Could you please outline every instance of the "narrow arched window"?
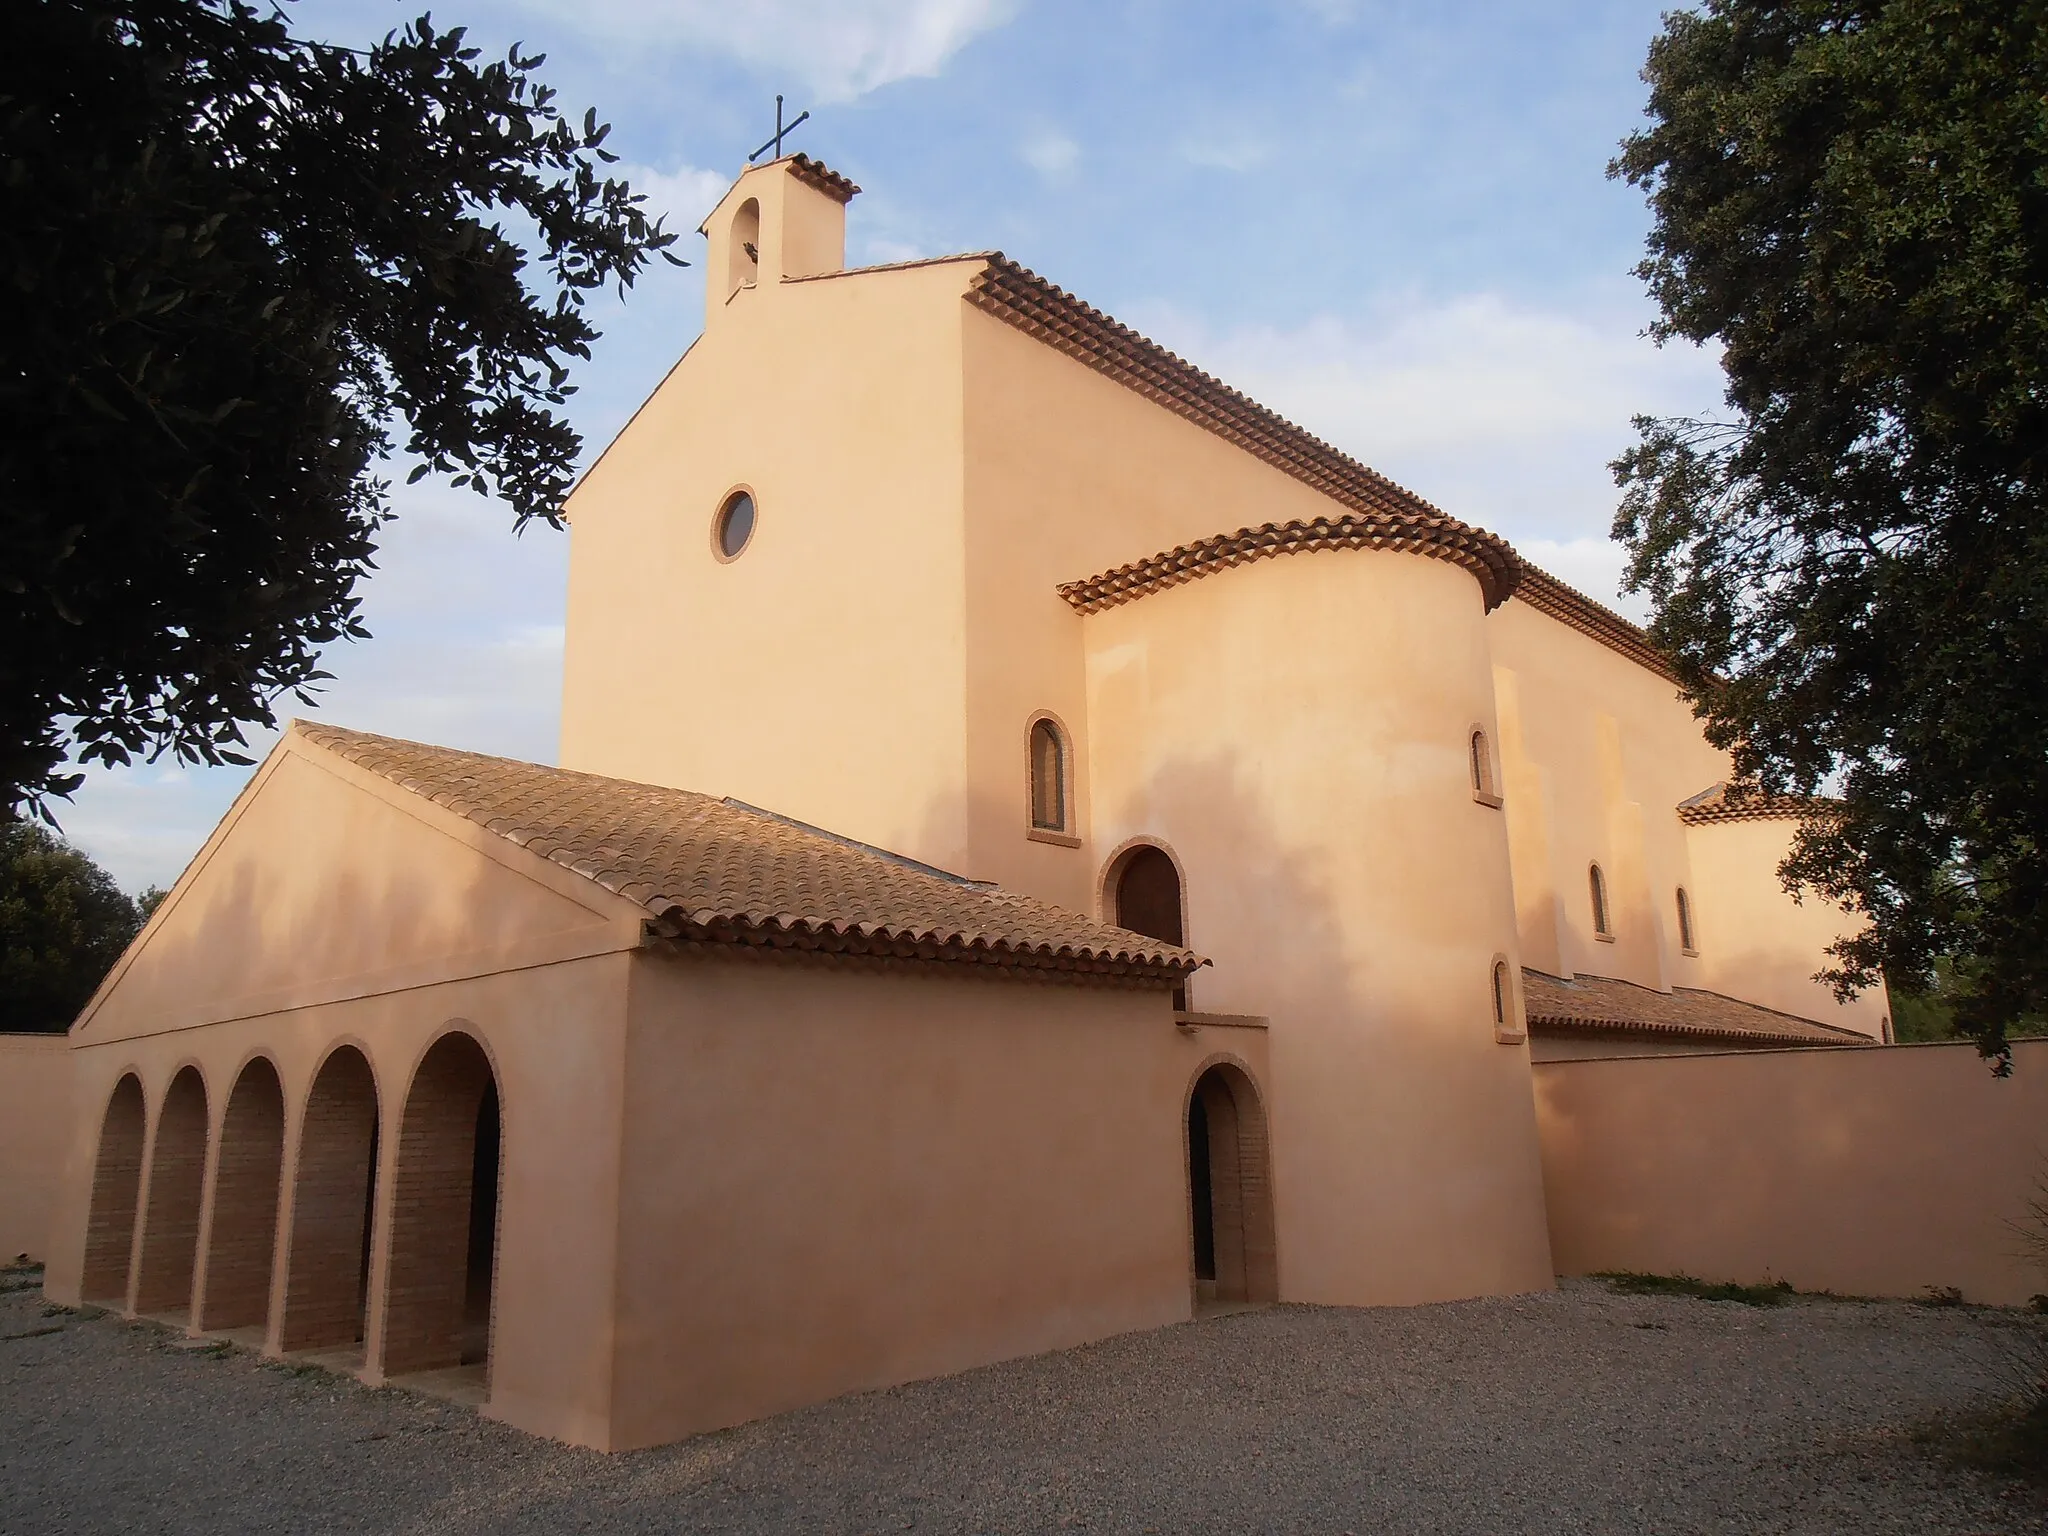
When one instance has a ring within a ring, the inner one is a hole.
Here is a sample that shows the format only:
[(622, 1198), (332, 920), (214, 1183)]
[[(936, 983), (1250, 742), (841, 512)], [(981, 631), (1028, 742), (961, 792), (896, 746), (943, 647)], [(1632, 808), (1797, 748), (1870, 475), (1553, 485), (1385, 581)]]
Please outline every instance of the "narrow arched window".
[(736, 211), (730, 230), (728, 256), (728, 300), (742, 288), (754, 286), (758, 280), (761, 213), (758, 201), (750, 198)]
[(1506, 961), (1495, 961), (1492, 973), (1492, 991), (1494, 1022), (1497, 1029), (1505, 1030), (1508, 1025), (1508, 1010), (1510, 994)]
[(1059, 729), (1052, 720), (1041, 718), (1032, 724), (1029, 741), (1030, 814), (1033, 829), (1065, 833), (1068, 828), (1066, 781), (1066, 748)]
[(1676, 911), (1682, 952), (1689, 955), (1697, 953), (1692, 912), (1688, 893), (1682, 886), (1676, 889)]
[(1486, 735), (1483, 730), (1475, 729), (1471, 734), (1469, 743), (1471, 783), (1474, 796), (1483, 799), (1493, 796), (1494, 788), (1491, 756)]
[(1594, 863), (1589, 870), (1589, 885), (1595, 936), (1604, 939), (1613, 939), (1613, 933), (1606, 881), (1601, 867)]
[[(1183, 886), (1177, 864), (1161, 847), (1141, 843), (1127, 851), (1111, 869), (1109, 893), (1115, 925), (1177, 947), (1185, 943)], [(1174, 987), (1171, 1004), (1179, 1012), (1188, 1008), (1186, 983)]]

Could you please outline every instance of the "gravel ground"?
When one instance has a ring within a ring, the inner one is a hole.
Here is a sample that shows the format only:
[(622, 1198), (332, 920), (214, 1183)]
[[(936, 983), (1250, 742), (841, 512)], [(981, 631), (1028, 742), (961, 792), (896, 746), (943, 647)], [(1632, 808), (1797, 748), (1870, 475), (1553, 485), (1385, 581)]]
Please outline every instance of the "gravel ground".
[(1986, 1407), (2014, 1389), (2027, 1349), (2048, 1347), (2043, 1322), (2027, 1314), (1809, 1300), (1774, 1309), (1612, 1294), (1599, 1282), (1573, 1282), (1557, 1294), (1397, 1310), (1282, 1308), (1218, 1318), (833, 1403), (657, 1451), (607, 1457), (530, 1438), (452, 1406), (222, 1350), (192, 1350), (155, 1327), (46, 1311), (34, 1293), (0, 1297), (0, 1531), (743, 1532), (983, 1531), (1626, 1532), (2044, 1532), (2048, 1499), (1933, 1458), (1908, 1437), (1913, 1425)]

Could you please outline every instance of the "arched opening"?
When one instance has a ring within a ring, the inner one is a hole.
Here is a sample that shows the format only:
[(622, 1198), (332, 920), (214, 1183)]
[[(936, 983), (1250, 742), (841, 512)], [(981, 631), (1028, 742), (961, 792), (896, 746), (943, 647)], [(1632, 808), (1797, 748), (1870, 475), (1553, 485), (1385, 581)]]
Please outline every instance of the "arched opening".
[(1201, 1073), (1189, 1096), (1187, 1118), (1190, 1205), (1196, 1305), (1277, 1300), (1277, 1270), (1266, 1120), (1251, 1079), (1234, 1066), (1218, 1064)]
[(229, 1095), (220, 1137), (198, 1327), (214, 1331), (262, 1325), (267, 1319), (282, 1168), (284, 1109), (282, 1087), (275, 1068), (267, 1059), (258, 1056), (245, 1066)]
[(759, 248), (761, 213), (758, 201), (750, 198), (736, 211), (730, 228), (728, 258), (728, 300), (743, 287), (755, 286), (759, 272)]
[(1496, 798), (1491, 753), (1485, 731), (1475, 728), (1471, 734), (1469, 744), (1471, 782), (1473, 795), (1485, 803)]
[(177, 1072), (166, 1095), (154, 1135), (133, 1308), (139, 1314), (182, 1318), (190, 1312), (208, 1134), (208, 1107), (204, 1083), (197, 1069), (189, 1066)]
[(1066, 748), (1058, 727), (1051, 719), (1040, 718), (1031, 726), (1029, 743), (1030, 809), (1032, 828), (1063, 833), (1068, 830)]
[(1697, 953), (1692, 911), (1688, 892), (1681, 886), (1676, 891), (1676, 911), (1682, 952), (1689, 956)]
[(94, 1168), (81, 1287), (83, 1300), (125, 1307), (128, 1292), (145, 1136), (146, 1109), (141, 1084), (134, 1074), (126, 1074), (116, 1084), (105, 1111)]
[(361, 1052), (345, 1045), (331, 1053), (319, 1071), (307, 1100), (295, 1169), (285, 1292), (277, 1346), (284, 1352), (343, 1348), (363, 1340), (367, 1274), (374, 1207), (378, 1137), (378, 1100), (374, 1074)]
[(500, 1104), (493, 1070), (479, 1043), (468, 1034), (450, 1033), (436, 1042), (420, 1065), (407, 1098), (398, 1140), (382, 1361), (386, 1376), (472, 1365), (487, 1373), (500, 1167)]
[(1603, 939), (1612, 939), (1613, 935), (1606, 882), (1600, 865), (1594, 864), (1589, 867), (1589, 890), (1595, 937)]
[[(1179, 872), (1170, 856), (1154, 845), (1139, 845), (1126, 852), (1113, 873), (1112, 890), (1115, 925), (1178, 947), (1185, 945), (1183, 892)], [(1173, 1006), (1179, 1011), (1188, 1007), (1185, 984), (1174, 987)]]

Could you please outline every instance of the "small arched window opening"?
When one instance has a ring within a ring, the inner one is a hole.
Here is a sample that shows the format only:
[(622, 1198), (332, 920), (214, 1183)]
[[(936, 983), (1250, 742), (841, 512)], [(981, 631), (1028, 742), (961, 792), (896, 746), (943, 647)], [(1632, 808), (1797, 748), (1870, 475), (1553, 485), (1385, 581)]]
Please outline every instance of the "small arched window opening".
[(1589, 867), (1589, 885), (1595, 938), (1612, 941), (1614, 937), (1606, 880), (1599, 865), (1594, 864)]
[(1069, 831), (1066, 746), (1058, 726), (1050, 719), (1040, 718), (1032, 724), (1029, 737), (1029, 785), (1031, 826), (1036, 830), (1063, 833)]
[(1490, 975), (1494, 1033), (1497, 1042), (1506, 1043), (1518, 1042), (1525, 1038), (1526, 1032), (1518, 1007), (1512, 975), (1506, 955), (1496, 953), (1492, 961)]
[(758, 279), (759, 268), (760, 210), (758, 201), (750, 198), (737, 211), (730, 226), (728, 262), (728, 300), (743, 288), (754, 286)]
[(1676, 911), (1682, 952), (1688, 956), (1698, 954), (1689, 894), (1682, 886), (1676, 889)]
[[(1170, 856), (1157, 846), (1142, 843), (1123, 855), (1114, 873), (1111, 886), (1114, 921), (1118, 926), (1176, 947), (1184, 946), (1183, 895), (1180, 872)], [(1177, 1011), (1187, 1009), (1187, 991), (1184, 983), (1173, 988), (1173, 1005)]]
[(1497, 808), (1503, 803), (1497, 789), (1489, 740), (1483, 728), (1473, 727), (1469, 739), (1469, 762), (1471, 786), (1474, 799), (1480, 803)]

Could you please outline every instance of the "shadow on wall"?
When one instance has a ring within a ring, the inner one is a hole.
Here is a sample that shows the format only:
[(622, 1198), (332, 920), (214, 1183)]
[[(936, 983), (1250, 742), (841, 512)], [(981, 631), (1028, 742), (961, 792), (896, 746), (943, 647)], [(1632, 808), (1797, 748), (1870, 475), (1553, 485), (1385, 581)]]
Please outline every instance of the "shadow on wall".
[[(437, 1016), (385, 1037), (376, 1068), (335, 1017), (336, 1038), (309, 1058), (298, 1014), (277, 1013), (227, 1032), (179, 1029), (176, 1048), (197, 1058), (165, 1083), (149, 1070), (81, 1084), (78, 1113), (91, 1119), (79, 1298), (216, 1331), (262, 1327), (278, 1353), (364, 1350), (380, 1315), (371, 1295), (380, 1227), (388, 1238), (381, 1335), (388, 1373), (488, 1363), (501, 1172), (497, 1079), (483, 1047), (458, 1023)], [(377, 969), (393, 947), (410, 959), (421, 943), (406, 923), (438, 935), (467, 909), (490, 936), (494, 889), (510, 875), (450, 842), (440, 864), (398, 871), (328, 860), (316, 881), (284, 879), (288, 903), (276, 900), (277, 868), (271, 863), (214, 863), (167, 913), (80, 1042), (79, 1061), (162, 1060), (162, 1023), (233, 1010), (252, 984), (274, 988), (281, 964), (299, 964), (303, 982), (347, 979), (351, 963)], [(356, 929), (324, 945), (318, 916)], [(489, 938), (450, 941), (450, 954), (488, 946)], [(269, 1055), (297, 1063), (284, 1080)], [(210, 1194), (206, 1189), (208, 1156), (216, 1141)], [(442, 1035), (415, 1068), (412, 1055)]]

